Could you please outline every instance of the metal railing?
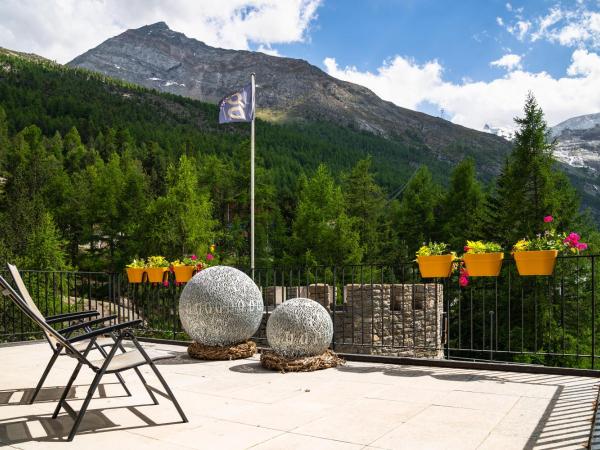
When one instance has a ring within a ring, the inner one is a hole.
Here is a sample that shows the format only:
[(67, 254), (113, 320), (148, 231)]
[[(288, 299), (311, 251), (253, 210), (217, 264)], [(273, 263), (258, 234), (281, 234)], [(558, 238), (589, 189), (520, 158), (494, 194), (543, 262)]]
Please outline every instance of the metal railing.
[[(530, 363), (552, 366), (596, 369), (598, 365), (597, 342), (598, 316), (597, 308), (596, 255), (559, 257), (554, 275), (547, 277), (520, 277), (511, 259), (506, 259), (499, 277), (471, 278), (468, 288), (460, 288), (456, 275), (447, 279), (421, 279), (416, 264), (408, 262), (391, 265), (362, 265), (338, 267), (286, 268), (255, 269), (253, 276), (263, 295), (265, 312), (261, 326), (254, 337), (260, 345), (267, 345), (265, 329), (269, 315), (278, 304), (292, 297), (307, 297), (319, 302), (330, 311), (334, 325), (333, 348), (346, 353)], [(129, 284), (124, 273), (22, 271), (24, 281), (43, 314), (51, 315), (63, 312), (96, 309), (103, 316), (115, 314), (118, 320), (143, 319), (144, 326), (140, 333), (149, 337), (188, 340), (179, 320), (178, 299), (183, 286), (175, 283), (171, 276), (168, 285), (147, 283)], [(4, 297), (0, 302), (0, 341), (33, 339), (41, 336), (39, 331)]]

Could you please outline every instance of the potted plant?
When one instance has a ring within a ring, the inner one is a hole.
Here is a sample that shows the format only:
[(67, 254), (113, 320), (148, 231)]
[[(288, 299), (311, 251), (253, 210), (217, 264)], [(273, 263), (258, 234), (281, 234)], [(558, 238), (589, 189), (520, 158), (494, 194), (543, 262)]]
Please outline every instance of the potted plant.
[(131, 263), (126, 266), (126, 270), (129, 283), (141, 283), (143, 279), (143, 275), (145, 270), (145, 261), (142, 259), (134, 259)]
[(152, 283), (159, 283), (163, 282), (164, 277), (169, 268), (169, 262), (162, 256), (151, 256), (147, 259), (146, 268), (146, 272), (148, 277), (148, 281)]
[(455, 254), (448, 251), (448, 244), (442, 243), (430, 242), (427, 244), (422, 246), (416, 253), (417, 261), (422, 278), (445, 278), (451, 275), (453, 267), (453, 262), (456, 258)]
[(477, 241), (467, 241), (467, 244), (464, 248), (465, 253), (462, 257), (469, 276), (499, 276), (504, 256), (502, 248), (499, 244), (493, 242)]
[[(533, 239), (523, 239), (517, 242), (513, 247), (513, 254), (519, 274), (523, 276), (538, 275), (552, 275), (559, 252), (570, 252), (578, 254), (581, 251), (587, 249), (588, 245), (584, 242), (580, 242), (580, 236), (576, 233), (565, 234), (557, 232), (554, 228), (550, 228), (543, 233), (539, 234)], [(546, 216), (543, 221), (550, 224), (553, 220), (552, 216)]]
[(175, 260), (171, 265), (173, 273), (174, 273), (176, 282), (183, 283), (189, 281), (192, 277), (195, 271), (199, 271), (203, 268), (203, 264), (199, 261), (196, 255), (191, 255), (191, 256), (182, 258), (181, 260)]

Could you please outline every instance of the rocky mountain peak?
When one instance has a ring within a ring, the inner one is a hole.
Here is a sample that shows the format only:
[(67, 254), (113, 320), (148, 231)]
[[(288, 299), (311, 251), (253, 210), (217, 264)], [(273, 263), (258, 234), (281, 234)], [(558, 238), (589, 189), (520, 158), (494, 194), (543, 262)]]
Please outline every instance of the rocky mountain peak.
[(438, 157), (457, 161), (464, 157), (465, 146), (471, 152), (481, 151), (498, 153), (497, 157), (500, 162), (510, 146), (505, 140), (491, 134), (468, 129), (445, 120), (400, 107), (381, 99), (365, 87), (336, 79), (304, 60), (272, 56), (257, 52), (232, 50), (215, 48), (170, 29), (165, 22), (159, 22), (136, 29), (129, 30), (106, 41), (74, 59), (68, 65), (97, 71), (109, 76), (158, 90), (215, 103), (234, 89), (249, 82), (251, 72), (255, 72), (257, 81), (257, 115), (270, 120), (328, 121), (392, 138), (428, 146)]

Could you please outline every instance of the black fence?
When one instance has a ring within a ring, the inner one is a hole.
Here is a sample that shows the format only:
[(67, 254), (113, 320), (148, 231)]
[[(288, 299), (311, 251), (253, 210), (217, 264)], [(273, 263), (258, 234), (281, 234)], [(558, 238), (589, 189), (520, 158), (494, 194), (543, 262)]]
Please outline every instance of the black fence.
[[(446, 279), (421, 279), (416, 263), (408, 262), (395, 265), (364, 265), (339, 267), (285, 268), (255, 269), (251, 274), (263, 295), (265, 311), (260, 328), (254, 337), (260, 345), (268, 345), (264, 329), (270, 313), (285, 300), (294, 297), (308, 297), (318, 302), (330, 311), (334, 324), (333, 349), (349, 353), (529, 363), (560, 367), (598, 368), (597, 332), (598, 326), (596, 267), (597, 255), (559, 257), (553, 276), (519, 276), (511, 259), (505, 260), (499, 277), (470, 278), (469, 286), (461, 289), (456, 275)], [(102, 316), (116, 315), (118, 320), (142, 319), (144, 324), (139, 333), (148, 337), (188, 340), (179, 320), (177, 299), (184, 286), (176, 283), (171, 274), (168, 285), (147, 283), (129, 284), (126, 275), (118, 273), (22, 271), (24, 281), (43, 314), (52, 315), (70, 311), (98, 310)], [(35, 339), (42, 336), (7, 298), (0, 299), (0, 341)]]

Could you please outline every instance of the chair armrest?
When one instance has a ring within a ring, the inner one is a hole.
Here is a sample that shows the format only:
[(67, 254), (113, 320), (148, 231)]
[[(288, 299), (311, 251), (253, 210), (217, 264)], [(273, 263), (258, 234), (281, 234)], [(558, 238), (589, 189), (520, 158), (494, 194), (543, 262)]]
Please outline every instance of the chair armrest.
[(57, 330), (62, 334), (68, 334), (72, 332), (83, 328), (88, 327), (102, 323), (107, 321), (116, 319), (118, 315), (113, 315), (105, 317), (91, 320), (80, 323), (67, 327)]
[(113, 332), (114, 331), (118, 331), (136, 326), (141, 324), (143, 320), (134, 320), (94, 330), (88, 333), (82, 334), (68, 340), (70, 343), (74, 343), (92, 338)]
[(66, 313), (53, 316), (46, 317), (45, 319), (48, 324), (51, 324), (64, 322), (84, 319), (87, 318), (99, 316), (99, 312), (95, 311), (84, 311), (82, 312)]

